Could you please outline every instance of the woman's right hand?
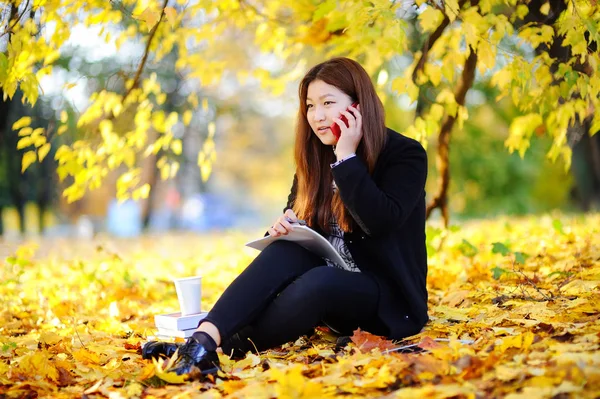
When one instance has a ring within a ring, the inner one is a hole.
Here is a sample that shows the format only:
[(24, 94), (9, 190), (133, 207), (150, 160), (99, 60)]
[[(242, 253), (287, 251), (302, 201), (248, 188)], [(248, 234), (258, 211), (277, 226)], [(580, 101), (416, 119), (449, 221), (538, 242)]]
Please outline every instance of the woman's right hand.
[(275, 223), (268, 230), (269, 235), (272, 236), (277, 237), (281, 235), (286, 235), (290, 232), (293, 231), (293, 227), (290, 223), (295, 223), (299, 220), (292, 209), (287, 209), (283, 215), (279, 217)]

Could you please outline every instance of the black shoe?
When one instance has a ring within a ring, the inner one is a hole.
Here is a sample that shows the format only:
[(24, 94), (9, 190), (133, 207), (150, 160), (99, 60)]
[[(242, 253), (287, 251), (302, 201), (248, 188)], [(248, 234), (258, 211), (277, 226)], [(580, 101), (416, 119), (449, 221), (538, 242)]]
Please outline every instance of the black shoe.
[(199, 343), (191, 336), (179, 349), (178, 356), (173, 366), (169, 371), (172, 371), (179, 375), (190, 373), (194, 367), (198, 368), (201, 374), (216, 374), (219, 369), (219, 360), (216, 351), (211, 351), (206, 349), (205, 346)]
[(180, 346), (183, 346), (180, 344), (156, 341), (146, 342), (142, 348), (142, 355), (143, 359), (157, 358), (161, 355), (165, 356), (169, 358), (173, 355)]

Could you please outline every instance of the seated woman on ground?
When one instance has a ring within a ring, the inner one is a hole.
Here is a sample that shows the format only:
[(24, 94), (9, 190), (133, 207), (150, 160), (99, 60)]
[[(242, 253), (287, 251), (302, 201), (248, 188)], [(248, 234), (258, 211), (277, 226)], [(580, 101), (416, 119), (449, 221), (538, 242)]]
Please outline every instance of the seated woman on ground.
[[(311, 68), (298, 85), (300, 102), (296, 126), (295, 149), (296, 173), (284, 212), (268, 230), (268, 235), (277, 236), (288, 234), (299, 219), (328, 239), (347, 263), (345, 267), (318, 256), (295, 243), (283, 240), (276, 241), (263, 250), (224, 292), (193, 335), (182, 345), (149, 341), (143, 348), (143, 358), (150, 358), (161, 354), (170, 356), (179, 348), (173, 370), (179, 374), (187, 374), (195, 367), (203, 373), (215, 373), (219, 366), (216, 350), (220, 346), (225, 354), (242, 355), (255, 348), (261, 351), (284, 344), (312, 331), (315, 326), (325, 324), (340, 335), (350, 335), (357, 328), (393, 339), (400, 339), (418, 333), (427, 321), (427, 259), (425, 239), (425, 183), (427, 175), (427, 155), (420, 143), (385, 127), (383, 106), (366, 71), (356, 62), (347, 58), (334, 58)], [(339, 139), (332, 130), (331, 124), (336, 124), (341, 132)]]

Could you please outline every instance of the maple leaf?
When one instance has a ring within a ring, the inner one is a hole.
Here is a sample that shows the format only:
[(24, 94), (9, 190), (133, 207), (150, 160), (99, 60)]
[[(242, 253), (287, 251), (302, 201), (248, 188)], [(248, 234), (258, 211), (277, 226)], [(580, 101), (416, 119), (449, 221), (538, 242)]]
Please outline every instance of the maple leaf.
[(124, 344), (124, 348), (128, 350), (140, 351), (141, 349), (141, 343), (139, 342), (133, 344), (126, 342)]
[(362, 330), (358, 328), (351, 337), (352, 342), (358, 347), (361, 352), (369, 352), (374, 349), (377, 348), (382, 351), (395, 348), (394, 343), (390, 340), (385, 339), (384, 337), (378, 336)]
[(321, 384), (316, 383), (306, 378), (302, 373), (303, 368), (300, 364), (296, 364), (286, 370), (282, 370), (274, 368), (269, 370), (271, 378), (277, 381), (276, 389), (277, 393), (276, 397), (283, 398), (309, 398), (322, 397), (324, 394)]
[(443, 346), (430, 337), (426, 336), (417, 344), (418, 347), (425, 350), (429, 350), (442, 348)]
[(57, 386), (62, 387), (73, 385), (77, 382), (76, 381), (72, 374), (67, 370), (64, 368), (60, 366), (56, 368), (58, 372), (58, 377)]

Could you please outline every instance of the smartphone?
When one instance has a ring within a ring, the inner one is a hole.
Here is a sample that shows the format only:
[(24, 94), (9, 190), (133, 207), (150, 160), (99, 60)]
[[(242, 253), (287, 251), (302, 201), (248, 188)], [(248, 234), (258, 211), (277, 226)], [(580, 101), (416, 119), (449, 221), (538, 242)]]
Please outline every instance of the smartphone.
[[(336, 123), (334, 122), (330, 127), (331, 130), (338, 141), (341, 135), (341, 130), (340, 126)], [(348, 127), (348, 121), (346, 117), (342, 114), (340, 118)], [(358, 106), (358, 102), (352, 103), (352, 107), (356, 107)]]

